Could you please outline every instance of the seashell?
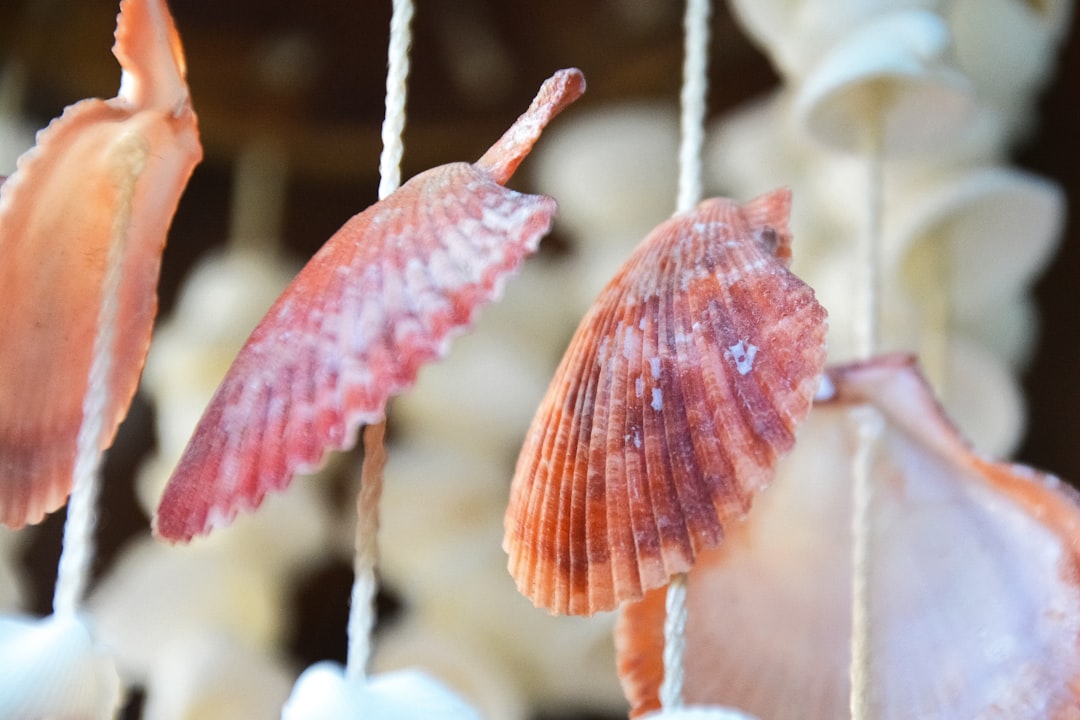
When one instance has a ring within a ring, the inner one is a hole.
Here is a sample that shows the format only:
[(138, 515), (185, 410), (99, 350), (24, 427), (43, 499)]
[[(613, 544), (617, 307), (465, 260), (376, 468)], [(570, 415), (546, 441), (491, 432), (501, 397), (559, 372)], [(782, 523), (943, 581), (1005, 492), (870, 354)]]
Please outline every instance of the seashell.
[(972, 168), (935, 178), (917, 178), (904, 196), (897, 199), (890, 217), (898, 218), (894, 231), (886, 239), (886, 262), (897, 268), (897, 275), (912, 295), (918, 297), (930, 292), (926, 282), (938, 280), (926, 268), (941, 267), (946, 279), (949, 306), (957, 321), (981, 315), (984, 307), (1005, 294), (1011, 295), (1027, 288), (1048, 265), (1060, 239), (1065, 217), (1065, 197), (1059, 186), (1045, 179), (1016, 169)]
[(0, 187), (0, 286), (4, 309), (0, 316), (0, 392), (5, 408), (0, 417), (0, 523), (16, 528), (35, 521), (64, 504), (70, 491), (84, 398), (92, 390), (88, 377), (102, 307), (115, 305), (115, 323), (109, 328), (111, 361), (107, 375), (100, 447), (108, 447), (130, 403), (149, 344), (156, 305), (156, 283), (168, 226), (188, 177), (201, 156), (195, 119), (184, 78), (185, 66), (176, 30), (163, 0), (125, 0), (121, 4), (113, 52), (122, 67), (120, 94), (111, 100), (88, 99), (71, 106), (38, 135), (36, 146), (20, 158), (16, 172)]
[(529, 151), (545, 125), (585, 90), (581, 71), (564, 69), (546, 82), (530, 108), (476, 164), (450, 164), (420, 174), (380, 202), (349, 220), (307, 264), (250, 336), (206, 410), (165, 491), (154, 522), (157, 535), (172, 541), (185, 541), (231, 521), (239, 510), (255, 509), (268, 491), (284, 489), (296, 473), (318, 468), (327, 450), (352, 446), (358, 425), (383, 420), (387, 398), (411, 387), (422, 364), (445, 355), (450, 339), (471, 325), (478, 306), (497, 297), (507, 276), (515, 271), (551, 226), (556, 203), (548, 197), (519, 194), (502, 187)]
[(976, 106), (973, 89), (965, 76), (950, 63), (951, 34), (941, 15), (923, 9), (893, 12), (859, 26), (831, 47), (805, 78), (795, 99), (795, 114), (810, 133), (832, 148), (859, 153), (870, 151), (872, 129), (879, 126), (881, 153), (891, 156), (933, 150), (954, 141), (970, 123)]
[(0, 617), (0, 717), (16, 719), (52, 718), (58, 720), (103, 720), (114, 717), (121, 702), (121, 684), (113, 662), (96, 644), (83, 618), (79, 615), (63, 614), (42, 618)]
[(756, 718), (736, 710), (714, 706), (696, 706), (674, 709), (663, 709), (644, 716), (641, 720), (757, 720)]
[[(688, 703), (722, 703), (774, 720), (848, 718), (851, 623), (851, 475), (857, 439), (851, 411), (876, 412), (883, 426), (873, 453), (869, 588), (869, 673), (872, 716), (884, 720), (919, 717), (1029, 719), (1073, 717), (1080, 707), (1080, 589), (1076, 570), (1080, 561), (1080, 510), (1075, 493), (1055, 478), (1021, 466), (989, 461), (972, 450), (946, 418), (909, 356), (887, 356), (829, 371), (835, 399), (817, 406), (801, 429), (799, 443), (745, 522), (733, 528), (723, 546), (702, 556), (688, 576), (685, 697)], [(641, 603), (625, 606), (616, 629), (620, 674), (635, 717), (655, 708), (662, 672), (664, 593), (656, 590)]]
[(331, 662), (320, 662), (305, 670), (298, 679), (291, 695), (282, 710), (282, 720), (324, 720), (328, 718), (363, 718), (367, 720), (479, 720), (479, 715), (439, 683), (422, 672), (415, 670), (406, 670), (377, 675), (365, 680), (356, 680), (345, 677), (340, 666)]
[(791, 254), (788, 226), (790, 192), (781, 189), (741, 206), (728, 199), (711, 199), (657, 227), (640, 245), (582, 320), (531, 426), (518, 460), (505, 521), (504, 547), (519, 590), (537, 605), (555, 613), (587, 614), (610, 609), (668, 581), (669, 575), (690, 569), (698, 552), (721, 542), (725, 525), (747, 512), (754, 494), (770, 481), (775, 461), (793, 445), (795, 427), (807, 414), (825, 359), (826, 314), (809, 287), (785, 269)]
[(279, 717), (282, 706), (289, 694), (294, 676), (285, 661), (263, 648), (254, 648), (217, 629), (196, 628), (173, 639), (168, 645), (159, 646), (150, 664), (141, 718), (149, 720), (229, 720)]

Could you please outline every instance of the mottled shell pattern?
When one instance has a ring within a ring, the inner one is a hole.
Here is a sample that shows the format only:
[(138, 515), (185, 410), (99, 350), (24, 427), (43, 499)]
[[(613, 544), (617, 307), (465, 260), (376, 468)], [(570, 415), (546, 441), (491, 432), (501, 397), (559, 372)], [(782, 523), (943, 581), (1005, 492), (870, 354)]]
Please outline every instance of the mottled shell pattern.
[(37, 136), (36, 145), (19, 158), (16, 171), (0, 187), (0, 359), (0, 523), (14, 528), (40, 521), (45, 514), (62, 506), (70, 493), (79, 431), (84, 419), (84, 399), (90, 392), (89, 374), (95, 345), (102, 336), (101, 309), (109, 302), (116, 310), (108, 328), (110, 367), (96, 382), (105, 384), (102, 429), (97, 445), (107, 448), (130, 405), (148, 349), (157, 306), (156, 289), (167, 231), (181, 194), (202, 153), (185, 78), (185, 64), (176, 29), (163, 0), (125, 0), (121, 4), (113, 51), (123, 71), (119, 95), (111, 100), (87, 99), (70, 106)]
[[(1023, 466), (990, 461), (974, 452), (944, 415), (910, 357), (893, 355), (828, 371), (836, 396), (816, 407), (802, 429), (798, 446), (780, 465), (774, 483), (720, 547), (703, 554), (688, 576), (684, 695), (687, 702), (730, 705), (772, 720), (830, 720), (849, 717), (852, 561), (852, 468), (860, 434), (853, 412), (873, 411), (880, 424), (871, 464), (869, 596), (869, 695), (874, 719), (981, 718), (988, 720), (1059, 720), (1080, 716), (1080, 513), (1076, 493), (1057, 479)], [(634, 718), (659, 707), (658, 690), (663, 678), (665, 595), (660, 589), (622, 608), (616, 631), (619, 672)]]
[(793, 446), (796, 428), (809, 411), (825, 360), (826, 311), (814, 300), (813, 291), (790, 272), (790, 192), (780, 189), (741, 206), (729, 199), (712, 199), (663, 223), (648, 236), (602, 292), (578, 328), (528, 432), (514, 476), (506, 518), (504, 544), (518, 589), (538, 606), (557, 614), (591, 614), (643, 596), (644, 591), (666, 584), (672, 574), (689, 570), (699, 552), (721, 542), (727, 524), (745, 515), (755, 494), (770, 481), (776, 460)]
[(476, 164), (454, 163), (420, 173), (386, 198), (349, 220), (316, 254), (274, 304), (243, 347), (204, 414), (165, 491), (154, 524), (159, 537), (182, 542), (231, 521), (237, 511), (257, 508), (267, 491), (284, 489), (296, 473), (316, 470), (327, 450), (351, 447), (358, 426), (383, 420), (388, 398), (412, 386), (422, 364), (446, 355), (451, 338), (468, 328), (478, 307), (497, 298), (507, 277), (517, 271), (551, 226), (557, 203), (549, 197), (517, 193), (503, 186), (552, 118), (584, 92), (584, 78), (579, 70), (562, 70), (545, 83), (530, 108)]

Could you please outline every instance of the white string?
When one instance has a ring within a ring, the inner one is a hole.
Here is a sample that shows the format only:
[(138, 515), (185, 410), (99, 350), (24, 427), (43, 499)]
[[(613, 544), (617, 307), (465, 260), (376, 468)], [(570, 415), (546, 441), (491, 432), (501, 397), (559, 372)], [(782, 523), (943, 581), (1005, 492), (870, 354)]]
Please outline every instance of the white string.
[[(678, 193), (675, 212), (685, 212), (693, 209), (702, 198), (702, 157), (704, 145), (708, 75), (708, 53), (711, 7), (710, 0), (688, 0), (684, 17), (684, 53), (683, 82), (680, 95), (681, 106)], [(686, 602), (687, 574), (681, 573), (674, 576), (668, 586), (666, 598), (666, 617), (664, 627), (664, 676), (659, 692), (661, 707), (671, 709), (683, 707), (684, 666), (687, 614)]]
[(708, 53), (711, 6), (710, 0), (688, 0), (684, 20), (684, 53), (683, 82), (681, 90), (681, 137), (679, 153), (679, 172), (676, 211), (683, 212), (693, 209), (702, 197), (702, 157), (705, 133), (706, 103), (708, 84)]
[[(873, 452), (881, 431), (880, 416), (869, 407), (862, 407), (852, 414), (857, 428), (857, 447), (853, 459), (852, 520), (852, 584), (851, 589), (852, 611), (851, 623), (850, 708), (852, 720), (866, 720), (871, 717), (870, 589), (872, 574), (872, 523), (871, 508), (874, 492), (872, 472)], [(881, 116), (876, 115), (868, 120), (866, 154), (868, 167), (867, 228), (861, 239), (858, 253), (860, 293), (856, 324), (857, 353), (862, 361), (871, 358), (877, 350), (879, 329), (880, 279), (880, 248), (882, 237), (883, 154)]]
[(53, 614), (71, 614), (78, 610), (84, 597), (95, 552), (94, 535), (96, 524), (95, 510), (100, 487), (101, 440), (104, 424), (120, 300), (119, 295), (122, 265), (120, 258), (124, 248), (123, 234), (130, 225), (130, 196), (119, 208), (113, 226), (114, 241), (110, 244), (94, 343), (83, 403), (83, 415), (76, 441), (76, 453), (72, 474), (72, 489), (68, 504), (53, 600)]
[[(360, 491), (357, 502), (357, 521), (354, 562), (354, 578), (347, 631), (348, 642), (346, 677), (361, 681), (365, 676), (371, 653), (371, 638), (376, 618), (375, 601), (378, 586), (376, 568), (378, 556), (377, 537), (379, 517), (378, 508), (382, 485), (382, 465), (385, 461), (383, 442), (385, 422), (364, 428), (365, 459)], [(380, 158), (380, 183), (378, 192), (380, 201), (394, 192), (400, 184), (400, 164), (404, 149), (403, 138), (411, 37), (410, 24), (414, 13), (413, 0), (393, 0), (393, 11), (390, 28), (386, 98), (386, 112), (382, 128), (383, 149)]]
[(381, 136), (383, 147), (380, 158), (380, 182), (378, 194), (380, 200), (394, 192), (400, 184), (400, 166), (404, 148), (403, 135), (406, 115), (405, 110), (409, 69), (409, 49), (411, 42), (411, 22), (414, 12), (413, 0), (393, 0), (393, 13), (391, 18), (385, 105), (385, 114)]

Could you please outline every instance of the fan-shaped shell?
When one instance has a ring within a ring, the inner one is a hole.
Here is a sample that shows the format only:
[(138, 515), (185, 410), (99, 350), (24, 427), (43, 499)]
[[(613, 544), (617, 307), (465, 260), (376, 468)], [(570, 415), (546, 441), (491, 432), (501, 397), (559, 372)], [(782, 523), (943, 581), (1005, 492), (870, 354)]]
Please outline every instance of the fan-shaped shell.
[[(702, 556), (687, 578), (686, 702), (727, 704), (773, 720), (822, 720), (848, 717), (851, 626), (851, 476), (858, 433), (850, 411), (873, 409), (884, 423), (873, 455), (869, 587), (869, 669), (872, 716), (884, 720), (928, 717), (1027, 720), (1075, 717), (1080, 708), (1080, 509), (1075, 494), (1054, 478), (1021, 466), (990, 462), (972, 451), (946, 418), (909, 357), (892, 356), (831, 371), (836, 400), (817, 406), (803, 428), (795, 451), (781, 464), (774, 484), (758, 498), (753, 513), (730, 533), (723, 546)], [(636, 717), (658, 706), (657, 693), (662, 677), (664, 593), (658, 590), (623, 608), (616, 632), (620, 676)]]
[(720, 542), (726, 523), (745, 514), (755, 493), (770, 480), (776, 459), (793, 445), (796, 425), (806, 416), (824, 363), (826, 314), (809, 288), (785, 268), (790, 255), (789, 192), (780, 190), (740, 207), (729, 199), (713, 199), (664, 223), (650, 234), (600, 295), (575, 334), (533, 422), (518, 461), (505, 522), (504, 546), (519, 590), (537, 605), (556, 613), (586, 614), (614, 608), (621, 601), (640, 598), (645, 590), (666, 584), (671, 574), (688, 570), (699, 552)]
[(358, 425), (383, 420), (387, 399), (412, 385), (421, 365), (446, 354), (451, 337), (470, 326), (477, 307), (498, 297), (506, 277), (517, 270), (550, 227), (557, 206), (552, 198), (517, 193), (501, 186), (527, 154), (547, 121), (584, 91), (584, 79), (578, 70), (562, 70), (545, 84), (531, 107), (477, 164), (450, 164), (419, 174), (383, 200), (352, 218), (321, 248), (269, 310), (238, 355), (203, 416), (164, 493), (156, 518), (155, 531), (165, 539), (186, 541), (230, 520), (238, 510), (256, 508), (267, 491), (285, 488), (295, 473), (316, 470), (328, 448), (342, 449), (352, 445)]
[(122, 4), (113, 51), (124, 71), (121, 92), (112, 100), (87, 99), (69, 107), (38, 136), (36, 146), (19, 158), (17, 171), (0, 186), (0, 338), (0, 523), (18, 528), (63, 505), (69, 493), (93, 350), (100, 332), (99, 313), (109, 297), (116, 309), (106, 387), (100, 447), (108, 447), (135, 391), (150, 340), (160, 262), (169, 224), (191, 171), (201, 156), (195, 117), (190, 104), (178, 36), (163, 0), (125, 0)]

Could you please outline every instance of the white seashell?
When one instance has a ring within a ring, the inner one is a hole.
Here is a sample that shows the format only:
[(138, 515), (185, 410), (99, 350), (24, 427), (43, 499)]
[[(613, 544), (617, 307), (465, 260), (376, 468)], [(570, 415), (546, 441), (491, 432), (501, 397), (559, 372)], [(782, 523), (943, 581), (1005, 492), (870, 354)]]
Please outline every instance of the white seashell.
[(229, 636), (237, 642), (269, 652), (279, 640), (284, 626), (284, 603), (287, 590), (278, 574), (266, 572), (255, 553), (246, 556), (222, 552), (203, 544), (184, 549), (170, 548), (149, 538), (142, 538), (125, 550), (109, 575), (95, 590), (88, 603), (99, 636), (113, 651), (125, 679), (142, 682), (164, 648), (188, 634), (210, 631)]
[[(527, 429), (534, 409), (545, 393), (548, 376), (556, 361), (521, 353), (514, 343), (490, 333), (472, 333), (456, 341), (455, 351), (441, 362), (424, 367), (413, 390), (395, 401), (394, 417), (418, 437), (435, 436), (456, 441), (460, 446), (504, 456), (512, 453)], [(470, 422), (462, 422), (461, 417), (470, 416)]]
[(119, 707), (122, 695), (120, 681), (112, 658), (101, 649), (91, 634), (83, 617), (72, 615), (54, 615), (43, 618), (0, 617), (0, 717), (22, 720), (105, 720), (113, 717)]
[[(499, 546), (503, 532), (502, 519), (508, 492), (504, 479), (512, 471), (511, 458), (492, 457), (490, 453), (466, 453), (454, 444), (438, 445), (429, 438), (406, 439), (389, 451), (381, 507), (387, 521), (380, 529), (380, 570), (387, 585), (403, 592), (415, 636), (441, 639), (464, 648), (475, 647), (498, 652), (504, 666), (513, 670), (513, 690), (526, 698), (531, 708), (547, 708), (555, 712), (583, 706), (615, 711), (624, 704), (617, 682), (610, 670), (614, 662), (611, 634), (613, 618), (609, 613), (592, 618), (555, 618), (535, 610), (506, 579), (506, 559)], [(486, 713), (493, 720), (503, 716)]]
[(179, 636), (167, 646), (161, 647), (151, 666), (146, 686), (146, 698), (143, 708), (143, 720), (269, 720), (279, 716), (281, 706), (288, 696), (293, 676), (283, 662), (271, 653), (238, 643), (234, 637), (214, 630), (205, 630)]
[(1034, 95), (1050, 76), (1057, 48), (1069, 24), (1072, 3), (1067, 0), (1054, 0), (1050, 2), (1033, 2), (1022, 0), (955, 0), (949, 5), (948, 17), (955, 39), (955, 52), (958, 64), (976, 86), (981, 101), (989, 104), (1009, 119), (1013, 137), (1022, 136), (1033, 124), (1035, 111)]
[[(885, 276), (901, 280), (912, 297), (941, 293), (941, 287), (947, 288), (950, 315), (957, 320), (980, 316), (985, 305), (1003, 296), (1019, 294), (1047, 266), (1059, 242), (1064, 223), (1065, 203), (1061, 189), (1050, 181), (1016, 169), (983, 166), (937, 178), (932, 185), (924, 179), (897, 197), (886, 211), (893, 220), (884, 243), (885, 267), (895, 270)], [(939, 268), (942, 277), (929, 277), (926, 268)]]
[(757, 720), (753, 716), (730, 708), (724, 708), (717, 706), (693, 706), (676, 709), (664, 709), (642, 716), (641, 720)]
[(827, 145), (843, 151), (867, 153), (876, 145), (888, 156), (933, 150), (953, 141), (970, 122), (976, 108), (973, 89), (964, 75), (952, 64), (950, 56), (951, 37), (945, 21), (934, 12), (904, 11), (881, 17), (858, 27), (835, 44), (810, 71), (797, 91), (795, 114), (812, 135)]
[(509, 664), (495, 646), (478, 640), (463, 628), (443, 628), (441, 632), (422, 623), (406, 620), (389, 628), (379, 636), (378, 651), (373, 661), (372, 673), (385, 673), (413, 667), (439, 678), (476, 708), (482, 717), (494, 720), (527, 720), (531, 715), (520, 684), (514, 677), (520, 667)]
[(296, 682), (292, 693), (282, 709), (281, 720), (348, 720), (354, 718), (369, 720), (479, 720), (479, 715), (439, 683), (420, 671), (408, 670), (377, 675), (366, 680), (352, 680), (345, 677), (342, 668), (334, 662), (320, 662), (304, 671)]
[(678, 121), (672, 107), (640, 104), (609, 107), (573, 116), (549, 132), (535, 159), (537, 185), (559, 198), (559, 224), (569, 227), (581, 243), (594, 243), (596, 238), (627, 238), (625, 248), (631, 248), (643, 234), (674, 211), (677, 174)]
[(908, 10), (940, 10), (943, 4), (942, 0), (815, 0), (811, 2), (792, 2), (788, 0), (731, 0), (730, 5), (746, 31), (765, 48), (780, 71), (789, 78), (798, 78), (826, 52), (854, 29), (890, 13)]

